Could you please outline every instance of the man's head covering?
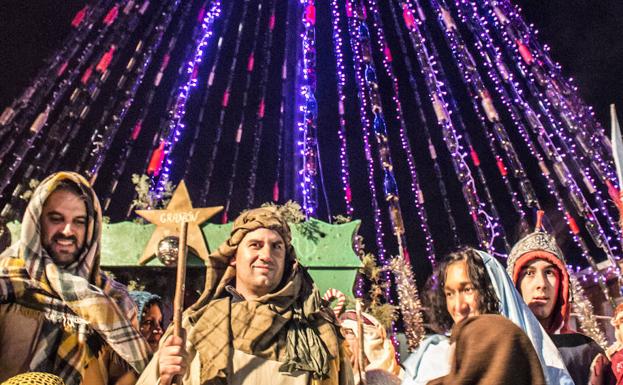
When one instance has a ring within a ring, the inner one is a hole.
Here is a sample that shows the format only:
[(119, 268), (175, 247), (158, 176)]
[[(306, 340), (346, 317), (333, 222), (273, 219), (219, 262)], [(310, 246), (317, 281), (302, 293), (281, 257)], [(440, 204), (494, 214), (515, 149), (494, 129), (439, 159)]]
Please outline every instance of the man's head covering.
[(101, 210), (97, 196), (87, 181), (78, 174), (70, 172), (60, 172), (51, 175), (39, 184), (32, 195), (22, 220), (18, 256), (24, 260), (26, 269), (33, 275), (40, 269), (42, 263), (51, 257), (41, 244), (41, 218), (45, 202), (62, 184), (71, 185), (78, 191), (86, 206), (87, 220), (84, 245), (76, 261), (64, 268), (67, 272), (81, 277), (96, 285), (100, 283), (101, 276), (100, 271), (100, 246), (102, 222)]
[[(28, 369), (32, 371), (49, 366), (50, 361), (56, 364), (55, 373), (62, 377), (67, 385), (79, 384), (86, 364), (97, 352), (94, 347), (79, 340), (90, 331), (97, 333), (111, 349), (139, 373), (144, 369), (148, 360), (148, 347), (142, 336), (132, 326), (129, 320), (136, 315), (136, 309), (124, 286), (106, 277), (100, 270), (100, 243), (102, 223), (101, 210), (97, 196), (87, 181), (78, 174), (70, 172), (60, 172), (47, 177), (35, 190), (24, 215), (19, 242), (0, 255), (0, 302), (9, 302), (42, 312), (51, 327), (45, 327), (37, 341), (36, 353)], [(73, 184), (84, 199), (88, 216), (84, 247), (76, 261), (63, 268), (56, 265), (41, 243), (41, 215), (45, 201), (63, 183)]]
[[(276, 207), (262, 207), (244, 212), (234, 221), (230, 236), (217, 250), (210, 254), (206, 269), (206, 287), (199, 300), (186, 311), (185, 326), (191, 329), (187, 339), (195, 346), (201, 361), (201, 382), (206, 383), (217, 378), (224, 379), (233, 353), (232, 348), (263, 358), (283, 362), (280, 371), (287, 373), (306, 371), (316, 378), (333, 377), (336, 367), (330, 364), (331, 359), (339, 357), (339, 346), (332, 311), (322, 305), (319, 293), (308, 273), (297, 261), (288, 224)], [(282, 282), (274, 291), (251, 301), (233, 302), (226, 294), (225, 287), (233, 282), (236, 276), (236, 266), (229, 265), (245, 235), (260, 228), (270, 229), (279, 233), (285, 242), (286, 260)]]
[(569, 275), (563, 253), (558, 246), (554, 237), (542, 230), (541, 222), (542, 212), (541, 210), (538, 215), (535, 231), (523, 238), (514, 245), (509, 255), (507, 265), (507, 272), (511, 277), (517, 289), (520, 290), (520, 283), (519, 281), (522, 269), (529, 264), (536, 260), (544, 260), (554, 265), (559, 272), (561, 278), (558, 290), (558, 297), (553, 310), (554, 316), (551, 323), (546, 331), (550, 334), (569, 331), (568, 325), (570, 316), (571, 304), (571, 288)]
[(499, 261), (489, 254), (478, 250), (480, 256), (484, 264), (500, 303), (500, 314), (510, 320), (522, 329), (530, 339), (539, 357), (548, 384), (574, 384), (565, 366), (559, 351), (526, 304), (510, 278)]
[(505, 318), (499, 315), (489, 314), (467, 318), (453, 327), (451, 340), (455, 347), (450, 373), (443, 377), (427, 383), (433, 385), (454, 384), (477, 385), (520, 384), (533, 385), (545, 385), (546, 383), (538, 357), (530, 340), (520, 328)]
[(137, 310), (138, 324), (140, 325), (142, 322), (145, 310), (149, 308), (152, 304), (156, 304), (161, 305), (162, 298), (158, 295), (145, 291), (130, 291), (129, 294), (131, 298), (137, 306)]
[(209, 262), (207, 267), (205, 289), (202, 295), (191, 309), (198, 309), (204, 306), (212, 299), (221, 296), (226, 285), (230, 284), (236, 275), (236, 266), (230, 266), (230, 262), (235, 255), (240, 244), (248, 233), (263, 228), (275, 231), (283, 238), (286, 250), (286, 262), (283, 277), (284, 281), (289, 278), (294, 267), (297, 263), (295, 250), (292, 245), (291, 231), (288, 224), (276, 207), (270, 206), (248, 210), (239, 215), (233, 223), (229, 238), (220, 245), (218, 249), (209, 255)]

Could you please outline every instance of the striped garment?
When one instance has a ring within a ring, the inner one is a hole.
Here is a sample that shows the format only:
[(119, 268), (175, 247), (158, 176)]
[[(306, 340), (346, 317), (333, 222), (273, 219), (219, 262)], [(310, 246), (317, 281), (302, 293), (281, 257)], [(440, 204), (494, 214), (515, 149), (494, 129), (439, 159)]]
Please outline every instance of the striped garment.
[[(92, 345), (79, 341), (79, 334), (95, 332), (122, 359), (140, 374), (148, 362), (149, 348), (145, 340), (129, 321), (136, 315), (136, 309), (123, 285), (108, 278), (100, 270), (100, 242), (102, 222), (99, 202), (88, 182), (78, 174), (67, 172), (59, 172), (45, 179), (34, 192), (23, 219), (20, 240), (0, 256), (0, 303), (15, 303), (43, 313), (46, 319), (35, 349), (35, 355), (29, 366), (30, 371), (51, 372), (61, 377), (67, 385), (81, 384), (85, 366), (98, 352)], [(58, 268), (42, 245), (40, 219), (44, 203), (60, 182), (66, 180), (75, 183), (84, 193), (88, 219), (84, 248), (77, 260), (65, 268)]]

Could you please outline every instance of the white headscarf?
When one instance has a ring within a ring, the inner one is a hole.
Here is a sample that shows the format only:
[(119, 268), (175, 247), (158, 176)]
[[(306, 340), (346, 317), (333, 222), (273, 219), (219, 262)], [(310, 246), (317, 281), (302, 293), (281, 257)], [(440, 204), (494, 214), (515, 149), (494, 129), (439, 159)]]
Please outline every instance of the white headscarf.
[(531, 340), (539, 358), (544, 371), (545, 378), (548, 384), (574, 384), (565, 366), (559, 351), (526, 304), (503, 267), (494, 257), (482, 251), (476, 250), (484, 264), (500, 303), (500, 313), (521, 328)]

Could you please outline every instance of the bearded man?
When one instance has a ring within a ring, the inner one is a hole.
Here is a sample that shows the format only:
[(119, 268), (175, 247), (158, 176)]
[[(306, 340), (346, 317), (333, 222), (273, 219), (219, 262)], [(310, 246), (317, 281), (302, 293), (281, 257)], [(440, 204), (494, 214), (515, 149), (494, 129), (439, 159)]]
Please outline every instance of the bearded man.
[(90, 384), (133, 384), (148, 361), (149, 346), (130, 322), (136, 315), (136, 310), (124, 286), (107, 277), (100, 269), (100, 243), (102, 223), (101, 210), (95, 193), (87, 181), (77, 173), (59, 172), (45, 179), (35, 190), (24, 215), (19, 241), (0, 256), (0, 382), (18, 374), (28, 372), (45, 372), (60, 376), (67, 385)]

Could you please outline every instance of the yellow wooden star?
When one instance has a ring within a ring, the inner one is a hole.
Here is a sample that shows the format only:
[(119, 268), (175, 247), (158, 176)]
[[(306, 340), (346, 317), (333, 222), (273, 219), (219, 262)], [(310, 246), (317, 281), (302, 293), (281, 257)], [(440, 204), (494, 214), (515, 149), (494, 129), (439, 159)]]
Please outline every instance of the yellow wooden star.
[(193, 208), (188, 191), (184, 182), (185, 181), (181, 181), (173, 194), (170, 202), (165, 210), (136, 210), (136, 213), (157, 226), (144, 251), (138, 262), (139, 265), (144, 265), (155, 257), (156, 250), (159, 243), (164, 237), (171, 236), (179, 236), (182, 221), (188, 222), (187, 241), (187, 246), (197, 252), (198, 256), (205, 261), (207, 261), (209, 252), (201, 230), (200, 225), (222, 210), (224, 206), (220, 206), (205, 208)]

